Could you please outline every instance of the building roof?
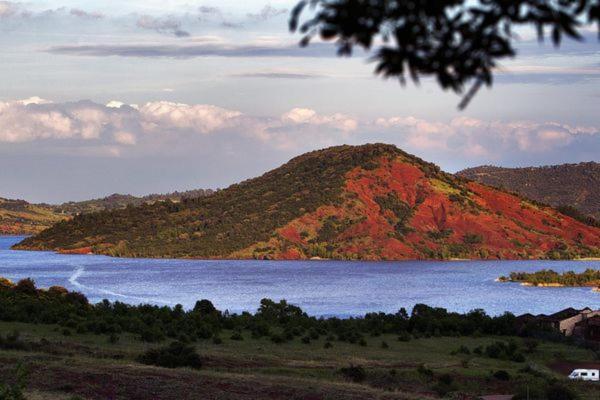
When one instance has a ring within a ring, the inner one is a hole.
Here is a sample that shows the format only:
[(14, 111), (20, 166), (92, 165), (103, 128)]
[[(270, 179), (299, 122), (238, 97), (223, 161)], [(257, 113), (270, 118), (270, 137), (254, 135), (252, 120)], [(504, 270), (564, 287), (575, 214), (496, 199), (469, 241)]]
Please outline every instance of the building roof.
[(588, 308), (586, 308), (579, 310), (575, 309), (570, 307), (570, 308), (565, 309), (558, 312), (545, 317), (545, 319), (553, 321), (560, 321), (571, 318), (585, 311), (592, 311)]

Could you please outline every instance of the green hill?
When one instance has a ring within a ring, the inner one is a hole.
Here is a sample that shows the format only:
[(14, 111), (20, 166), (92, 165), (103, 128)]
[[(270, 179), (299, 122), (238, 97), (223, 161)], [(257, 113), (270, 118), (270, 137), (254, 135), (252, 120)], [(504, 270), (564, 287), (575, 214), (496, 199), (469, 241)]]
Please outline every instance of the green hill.
[(528, 198), (557, 207), (564, 206), (570, 206), (585, 214), (593, 216), (596, 220), (600, 220), (600, 164), (593, 162), (557, 165), (553, 166), (520, 168), (505, 168), (490, 166), (484, 166), (466, 169), (457, 173), (457, 175), (492, 186), (518, 193)]
[(64, 215), (49, 206), (31, 204), (22, 200), (12, 200), (0, 198), (0, 235), (26, 235), (38, 233), (57, 222), (68, 218), (68, 215)]
[(240, 183), (206, 197), (185, 199), (178, 203), (168, 201), (117, 210), (82, 215), (61, 223), (19, 244), (17, 248), (99, 253), (117, 256), (150, 257), (248, 258), (297, 259), (314, 257), (344, 259), (488, 258), (567, 258), (599, 255), (600, 229), (585, 225), (548, 207), (541, 207), (516, 196), (444, 173), (436, 166), (406, 153), (391, 145), (371, 144), (360, 146), (339, 146), (302, 155), (260, 177)]

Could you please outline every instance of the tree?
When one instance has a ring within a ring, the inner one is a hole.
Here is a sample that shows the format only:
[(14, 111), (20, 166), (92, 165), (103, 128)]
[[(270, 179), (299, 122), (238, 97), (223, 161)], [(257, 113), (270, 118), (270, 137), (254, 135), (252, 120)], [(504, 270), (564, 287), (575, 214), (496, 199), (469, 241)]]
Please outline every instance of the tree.
[[(518, 37), (513, 29), (523, 26), (536, 27), (539, 39), (543, 40), (548, 29), (554, 46), (558, 46), (565, 35), (581, 41), (580, 29), (583, 23), (597, 23), (600, 29), (600, 0), (444, 0), (301, 0), (292, 11), (289, 28), (294, 32), (298, 30), (304, 35), (300, 45), (306, 46), (317, 36), (326, 41), (336, 40), (338, 56), (350, 56), (355, 46), (369, 50), (377, 43), (383, 43), (371, 58), (377, 62), (376, 73), (386, 78), (396, 77), (403, 85), (409, 76), (415, 83), (423, 76), (434, 76), (444, 90), (449, 89), (462, 94), (466, 85), (472, 84), (458, 107), (464, 109), (482, 85), (492, 86), (492, 72), (499, 59), (515, 56), (514, 42)], [(313, 10), (313, 16), (302, 23), (300, 19), (307, 6)]]

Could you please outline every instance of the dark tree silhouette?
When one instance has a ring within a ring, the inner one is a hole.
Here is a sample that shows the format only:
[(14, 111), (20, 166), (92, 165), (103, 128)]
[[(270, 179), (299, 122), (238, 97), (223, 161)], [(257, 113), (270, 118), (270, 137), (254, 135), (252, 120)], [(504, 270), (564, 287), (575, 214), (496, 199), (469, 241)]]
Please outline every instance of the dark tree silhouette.
[[(543, 40), (547, 31), (555, 46), (559, 45), (564, 35), (581, 41), (581, 25), (597, 23), (600, 29), (600, 0), (474, 0), (408, 0), (302, 0), (291, 12), (290, 29), (294, 32), (299, 30), (304, 36), (300, 44), (306, 47), (315, 36), (327, 41), (336, 40), (338, 55), (350, 56), (355, 45), (369, 50), (375, 45), (382, 42), (372, 58), (377, 64), (375, 72), (385, 78), (396, 77), (403, 85), (409, 77), (417, 83), (421, 76), (434, 76), (443, 89), (449, 89), (462, 94), (466, 85), (472, 84), (458, 107), (463, 109), (483, 84), (492, 86), (492, 73), (498, 59), (515, 56), (514, 40), (518, 38), (514, 31), (517, 26), (531, 26), (536, 27), (539, 39)], [(301, 23), (301, 16), (307, 7), (313, 11), (310, 18)]]

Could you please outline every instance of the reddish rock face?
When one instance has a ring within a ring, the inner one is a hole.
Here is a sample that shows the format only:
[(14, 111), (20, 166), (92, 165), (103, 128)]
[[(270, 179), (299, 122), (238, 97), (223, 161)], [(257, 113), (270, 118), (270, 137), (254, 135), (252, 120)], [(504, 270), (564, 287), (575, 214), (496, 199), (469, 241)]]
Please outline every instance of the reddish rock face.
[(277, 169), (205, 197), (179, 203), (165, 202), (94, 214), (78, 216), (24, 240), (16, 248), (63, 251), (79, 254), (93, 251), (114, 256), (151, 257), (292, 259), (324, 258), (374, 260), (429, 259), (504, 259), (600, 257), (600, 229), (583, 224), (552, 209), (511, 194), (445, 173), (435, 166), (390, 145), (368, 144), (361, 146), (339, 146), (300, 155)]
[(329, 258), (387, 260), (445, 258), (511, 259), (585, 256), (588, 250), (600, 247), (600, 231), (559, 213), (554, 209), (535, 205), (524, 199), (477, 183), (450, 178), (443, 180), (439, 176), (429, 177), (417, 166), (407, 162), (400, 157), (393, 159), (382, 157), (377, 162), (377, 167), (369, 170), (356, 168), (347, 173), (341, 203), (336, 206), (324, 206), (293, 220), (277, 230), (275, 236), (267, 242), (260, 242), (232, 256), (262, 258), (267, 250), (270, 258), (283, 259)]

